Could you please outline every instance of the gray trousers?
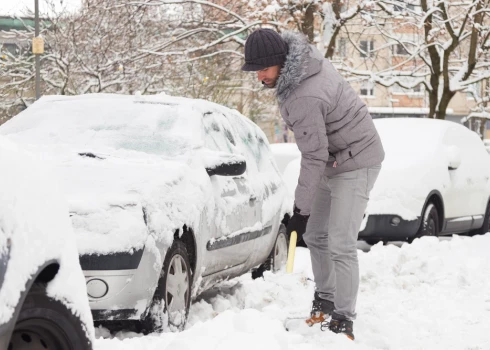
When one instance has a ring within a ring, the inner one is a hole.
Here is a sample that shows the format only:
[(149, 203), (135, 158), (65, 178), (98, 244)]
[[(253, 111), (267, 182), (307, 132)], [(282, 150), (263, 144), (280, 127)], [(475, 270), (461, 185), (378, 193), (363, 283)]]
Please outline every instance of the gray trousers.
[(334, 313), (351, 320), (356, 318), (355, 310), (359, 285), (359, 268), (357, 252), (357, 244), (358, 234), (371, 191), (381, 169), (381, 165), (373, 167), (360, 169), (335, 175), (328, 178), (324, 175), (320, 182), (317, 192), (314, 199), (304, 238), (310, 252), (317, 294), (322, 298), (333, 302), (335, 307)]

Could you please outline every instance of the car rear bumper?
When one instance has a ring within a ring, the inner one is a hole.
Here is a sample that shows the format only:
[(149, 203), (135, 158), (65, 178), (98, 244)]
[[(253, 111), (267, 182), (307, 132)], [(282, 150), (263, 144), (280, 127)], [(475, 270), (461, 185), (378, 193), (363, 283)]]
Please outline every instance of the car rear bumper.
[(90, 307), (95, 321), (110, 320), (139, 320), (145, 313), (152, 299), (157, 284), (161, 269), (161, 263), (148, 248), (143, 251), (136, 251), (129, 255), (114, 254), (110, 255), (94, 256), (87, 258), (81, 258), (82, 268), (85, 276)]
[[(415, 236), (420, 226), (420, 218), (413, 220), (405, 220), (396, 215), (388, 215), (385, 214), (381, 215), (369, 215), (365, 228), (359, 232), (359, 239), (368, 240), (404, 240)], [(395, 224), (398, 219), (399, 223)]]

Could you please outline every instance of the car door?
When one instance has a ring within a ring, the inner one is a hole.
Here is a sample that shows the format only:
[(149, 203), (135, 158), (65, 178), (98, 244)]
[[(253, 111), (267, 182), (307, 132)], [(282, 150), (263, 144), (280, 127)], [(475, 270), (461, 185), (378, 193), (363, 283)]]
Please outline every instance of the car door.
[(471, 229), (481, 221), (482, 222), (488, 200), (487, 185), (489, 178), (489, 165), (490, 159), (483, 146), (478, 136), (473, 132), (461, 126), (454, 125), (447, 129), (444, 139), (444, 144), (449, 158), (454, 157), (454, 153), (459, 153), (460, 163), (456, 168), (448, 169), (449, 175), (449, 185), (444, 194), (444, 202), (445, 216), (447, 220), (445, 232), (462, 232)]
[[(204, 260), (205, 270), (203, 274), (204, 277), (224, 270), (233, 269), (235, 274), (247, 260), (253, 250), (253, 241), (252, 237), (256, 228), (250, 225), (249, 217), (255, 209), (255, 197), (247, 183), (247, 170), (242, 176), (210, 176), (216, 205), (213, 215), (210, 215), (212, 222), (210, 226), (210, 239), (206, 244), (206, 252)], [(205, 147), (212, 151), (216, 151), (219, 158), (219, 152), (239, 154), (231, 126), (223, 114), (214, 112), (204, 113), (203, 119)]]
[(248, 178), (246, 179), (256, 195), (255, 206), (254, 212), (251, 212), (248, 218), (248, 222), (257, 222), (256, 226), (262, 228), (254, 237), (254, 252), (251, 258), (251, 265), (261, 264), (270, 253), (276, 237), (281, 219), (279, 217), (280, 214), (278, 210), (271, 210), (278, 207), (273, 203), (282, 203), (283, 195), (280, 190), (287, 191), (283, 185), (281, 176), (275, 163), (265, 135), (259, 127), (247, 120), (243, 116), (236, 114), (232, 114), (228, 116), (232, 122), (238, 136), (237, 147), (241, 149), (242, 154), (246, 156), (249, 161), (248, 174)]

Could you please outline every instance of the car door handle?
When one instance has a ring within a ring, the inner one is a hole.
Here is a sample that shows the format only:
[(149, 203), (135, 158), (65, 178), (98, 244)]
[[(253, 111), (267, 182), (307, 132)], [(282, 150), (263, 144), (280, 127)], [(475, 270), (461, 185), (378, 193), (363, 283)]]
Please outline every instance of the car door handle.
[(251, 197), (250, 195), (249, 201), (251, 202), (255, 202), (257, 198), (257, 197), (252, 195)]

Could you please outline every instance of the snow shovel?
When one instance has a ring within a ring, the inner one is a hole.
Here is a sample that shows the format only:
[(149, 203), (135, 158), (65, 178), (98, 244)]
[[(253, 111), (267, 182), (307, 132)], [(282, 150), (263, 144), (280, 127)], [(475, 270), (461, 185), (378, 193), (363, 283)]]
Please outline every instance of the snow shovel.
[(294, 265), (295, 252), (297, 240), (297, 232), (292, 230), (291, 234), (289, 246), (287, 263), (286, 268), (286, 272), (288, 273), (292, 273)]

